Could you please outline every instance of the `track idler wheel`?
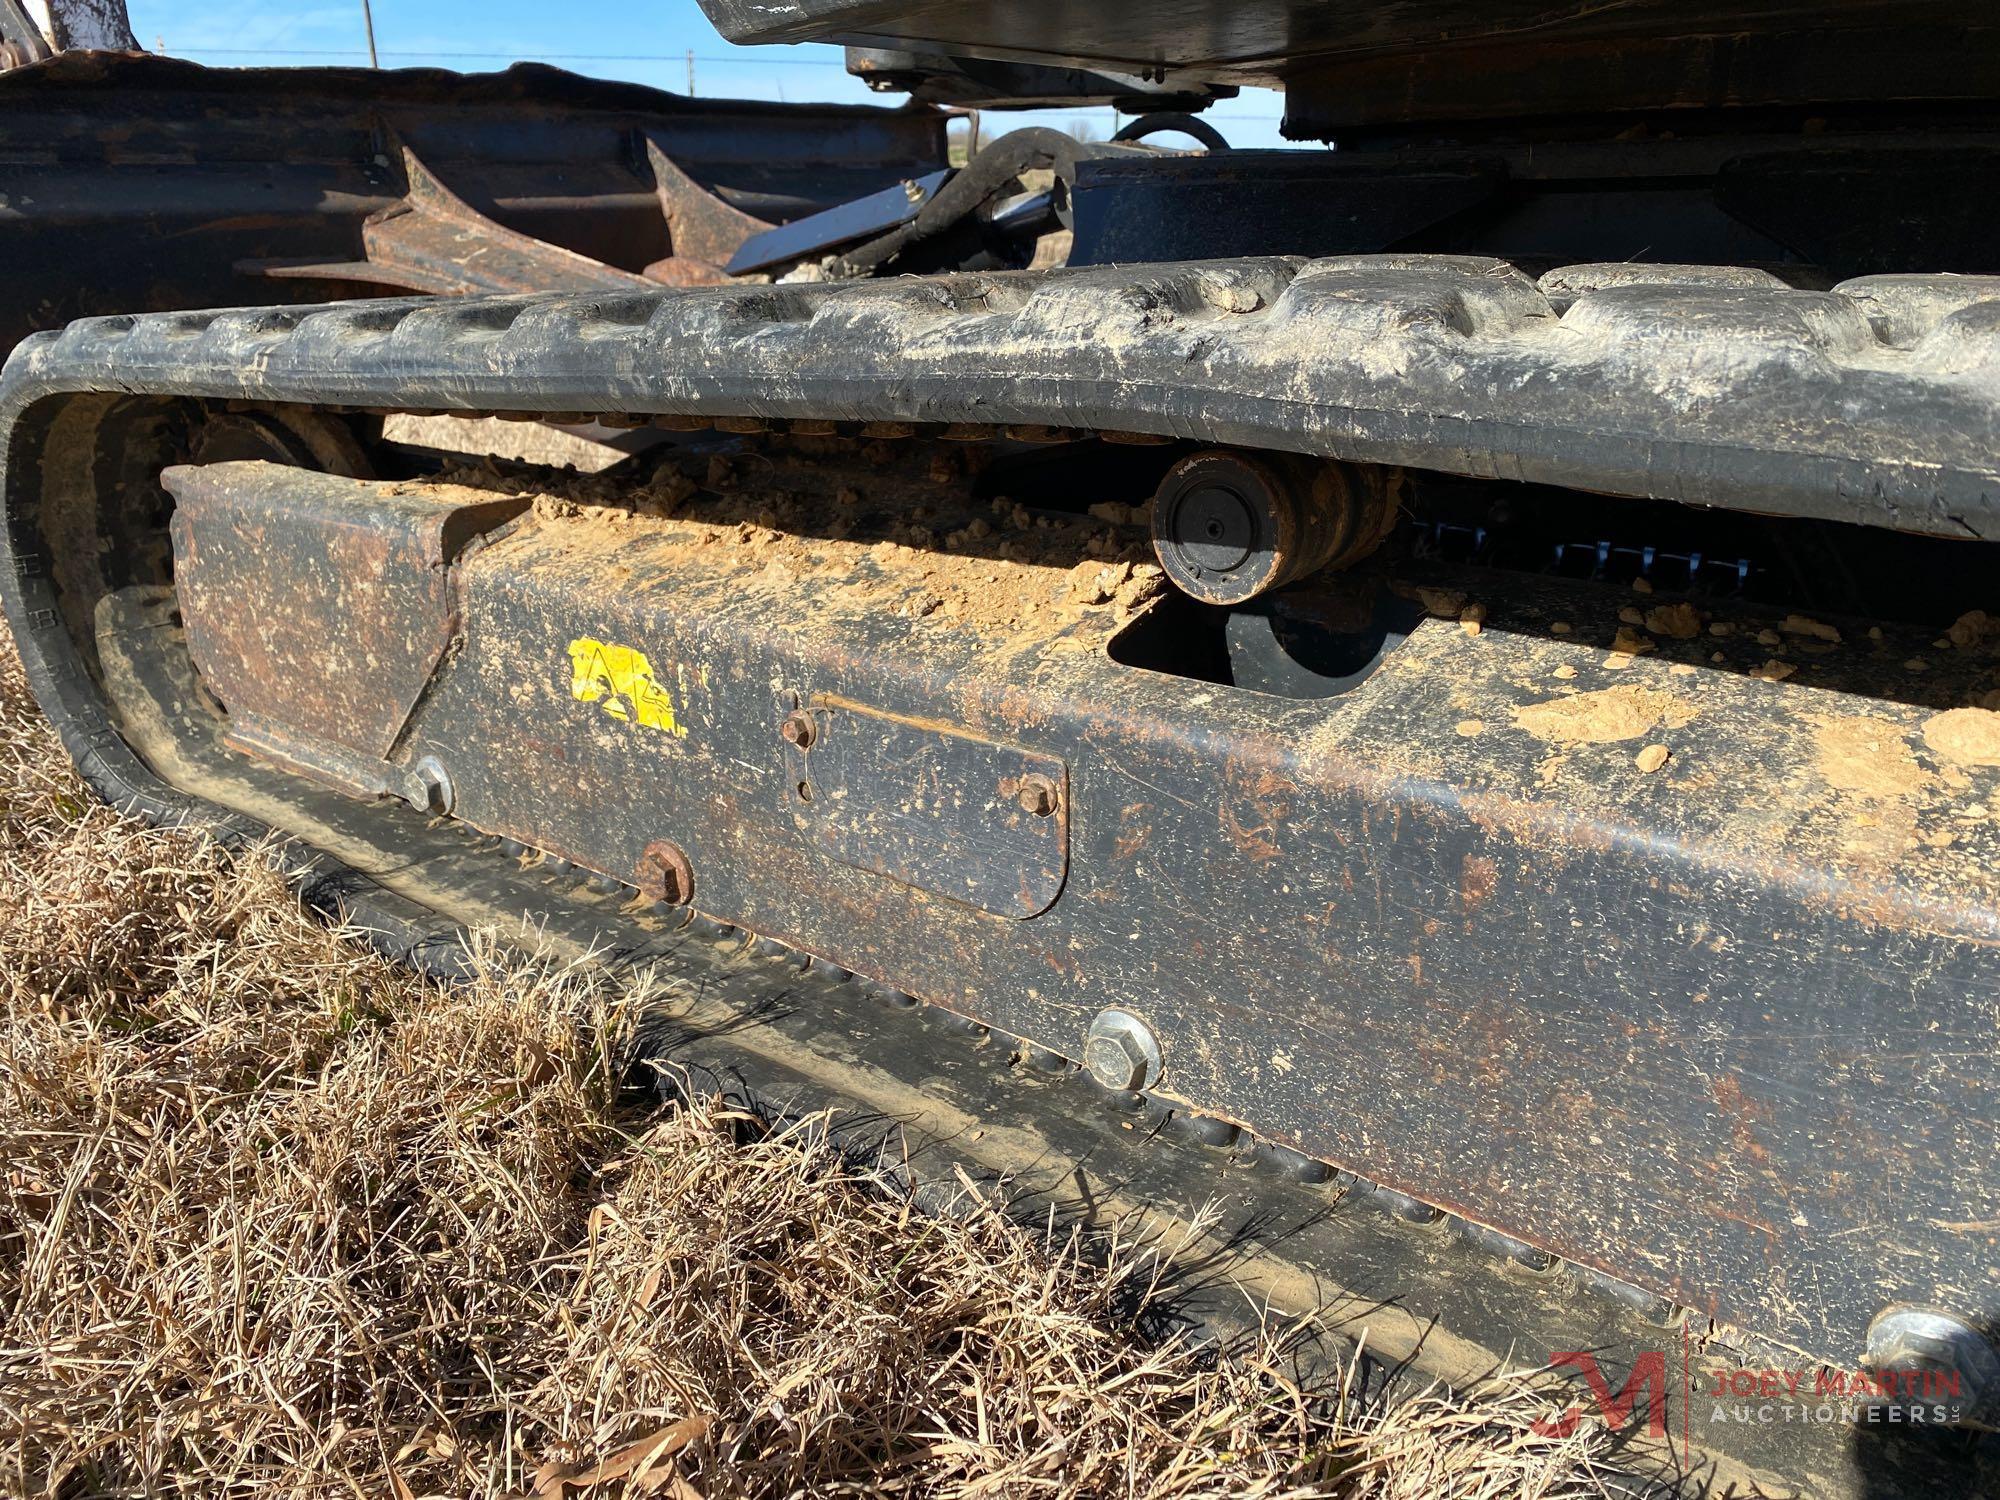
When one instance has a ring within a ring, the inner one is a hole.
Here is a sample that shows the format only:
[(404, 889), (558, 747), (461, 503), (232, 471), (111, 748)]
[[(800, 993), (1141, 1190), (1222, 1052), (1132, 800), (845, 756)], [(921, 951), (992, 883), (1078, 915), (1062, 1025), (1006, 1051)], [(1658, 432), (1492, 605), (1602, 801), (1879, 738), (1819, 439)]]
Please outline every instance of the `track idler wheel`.
[(1329, 568), (1347, 567), (1373, 551), (1393, 526), (1405, 480), (1401, 469), (1347, 464), (1292, 454), (1215, 449), (1193, 454), (1175, 465), (1161, 482), (1153, 501), (1153, 543), (1164, 572), (1187, 594), (1211, 604), (1235, 605)]

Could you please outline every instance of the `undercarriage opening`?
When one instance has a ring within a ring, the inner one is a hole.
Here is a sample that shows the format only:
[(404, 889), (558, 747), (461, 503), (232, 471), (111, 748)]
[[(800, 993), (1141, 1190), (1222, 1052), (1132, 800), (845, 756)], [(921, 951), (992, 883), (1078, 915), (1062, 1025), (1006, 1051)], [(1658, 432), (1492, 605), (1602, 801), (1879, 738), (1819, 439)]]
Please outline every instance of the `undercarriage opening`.
[(554, 414), (625, 439), (626, 452), (597, 473), (475, 453), (482, 432), (565, 433), (530, 420), (443, 419), (455, 451), (390, 438), (414, 430), (396, 415), (137, 397), (90, 397), (49, 408), (44, 486), (48, 549), (65, 618), (87, 659), (93, 647), (88, 610), (104, 591), (172, 581), (171, 500), (157, 480), (165, 466), (259, 459), (352, 477), (464, 485), (545, 498), (546, 505), (697, 523), (757, 567), (824, 575), (867, 555), (909, 619), (1020, 632), (1101, 605), (1119, 625), (1104, 644), (1113, 662), (1198, 682), (1299, 699), (1330, 698), (1361, 684), (1427, 614), (1491, 613), (1493, 627), (1628, 644), (1648, 652), (1663, 644), (1698, 667), (1759, 675), (1775, 660), (1836, 691), (1921, 705), (1979, 701), (2000, 689), (2000, 672), (1986, 659), (2000, 626), (1988, 621), (1990, 546), (1833, 522), (1592, 494), (1558, 487), (1409, 470), (1392, 529), (1375, 555), (1231, 607), (1200, 603), (1167, 586), (1147, 539), (1154, 490), (1199, 444), (1127, 435), (964, 425), (671, 420), (665, 427), (623, 415)]

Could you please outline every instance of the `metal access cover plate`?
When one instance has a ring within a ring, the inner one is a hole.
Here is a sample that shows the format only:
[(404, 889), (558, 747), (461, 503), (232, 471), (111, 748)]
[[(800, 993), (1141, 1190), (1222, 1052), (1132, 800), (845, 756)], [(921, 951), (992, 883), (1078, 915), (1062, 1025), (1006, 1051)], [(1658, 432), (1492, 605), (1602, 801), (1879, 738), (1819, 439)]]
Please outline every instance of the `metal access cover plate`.
[(1053, 905), (1066, 879), (1068, 803), (1066, 768), (1062, 759), (983, 739), (958, 730), (887, 715), (842, 700), (817, 696), (810, 705), (817, 731), (808, 750), (788, 752), (794, 775), (789, 791), (798, 826), (833, 859), (1001, 916), (1019, 919), (1033, 916)]

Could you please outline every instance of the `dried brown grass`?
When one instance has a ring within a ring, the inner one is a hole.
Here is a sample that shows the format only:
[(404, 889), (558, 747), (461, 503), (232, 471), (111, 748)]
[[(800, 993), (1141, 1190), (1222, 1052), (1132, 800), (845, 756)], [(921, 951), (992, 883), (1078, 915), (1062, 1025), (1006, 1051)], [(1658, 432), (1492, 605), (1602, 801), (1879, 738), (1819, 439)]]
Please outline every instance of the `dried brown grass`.
[(807, 1126), (770, 1132), (709, 1103), (662, 1109), (620, 1087), (635, 998), (576, 972), (488, 952), (476, 981), (448, 991), (397, 970), (304, 912), (264, 859), (231, 857), (195, 836), (148, 831), (91, 802), (71, 772), (0, 642), (0, 1177), (0, 1487), (18, 1494), (451, 1494), (623, 1492), (692, 1497), (884, 1492), (941, 1496), (1594, 1495), (1584, 1437), (1556, 1442), (1529, 1431), (1537, 1404), (1519, 1388), (1497, 1388), (1467, 1407), (1428, 1396), (1387, 1412), (1287, 1379), (1281, 1337), (1226, 1358), (1133, 1335), (1171, 1246), (1047, 1237), (976, 1204), (949, 1222), (923, 1216)]

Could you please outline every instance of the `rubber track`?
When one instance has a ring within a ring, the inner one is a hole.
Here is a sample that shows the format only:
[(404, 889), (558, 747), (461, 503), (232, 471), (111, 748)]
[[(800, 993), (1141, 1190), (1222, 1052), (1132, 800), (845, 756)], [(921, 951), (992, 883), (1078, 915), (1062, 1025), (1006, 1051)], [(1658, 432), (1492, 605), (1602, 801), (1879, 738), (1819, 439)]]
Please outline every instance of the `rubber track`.
[(1868, 276), (1821, 293), (1771, 285), (1716, 286), (1712, 271), (1571, 267), (1534, 280), (1502, 261), (1440, 256), (1364, 256), (1307, 261), (1277, 258), (806, 285), (346, 304), (89, 319), (20, 344), (0, 378), (0, 429), (44, 391), (98, 389), (442, 410), (616, 412), (1030, 424), (1149, 432), (1961, 537), (2000, 537), (2000, 277)]
[[(1874, 278), (1831, 293), (1631, 285), (1581, 293), (1564, 313), (1518, 271), (1485, 261), (1375, 257), (1319, 262), (1263, 261), (786, 288), (350, 304), (89, 320), (21, 345), (0, 377), (0, 454), (13, 454), (19, 417), (42, 395), (92, 389), (418, 409), (612, 411), (1032, 423), (1176, 433), (1605, 488), (1614, 471), (1644, 476), (1639, 492), (1968, 533), (1994, 531), (2000, 279)], [(36, 693), (98, 794), (162, 823), (195, 820), (239, 841), (266, 831), (158, 781), (121, 740), (55, 615), (48, 579), (2, 542), (8, 607)], [(450, 898), (429, 906), (385, 890), (328, 855), (292, 846), (310, 898), (360, 920), (400, 960), (449, 973), (462, 952)], [(1543, 1302), (1548, 1283), (1507, 1278), (1533, 1312), (1493, 1321), (1590, 1347), (1617, 1318), (1563, 1270), (1566, 1307)], [(714, 1077), (734, 1071), (725, 1039), (678, 1039), (667, 1050)], [(1275, 1158), (1254, 1176), (1272, 1193), (1319, 1192), (1288, 1181)], [(1608, 337), (1621, 316), (1647, 336)], [(483, 875), (464, 887), (497, 900)], [(669, 956), (634, 948), (625, 962)]]

